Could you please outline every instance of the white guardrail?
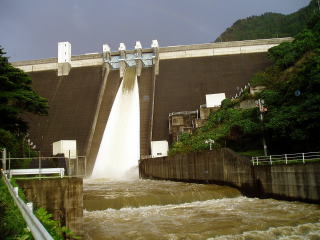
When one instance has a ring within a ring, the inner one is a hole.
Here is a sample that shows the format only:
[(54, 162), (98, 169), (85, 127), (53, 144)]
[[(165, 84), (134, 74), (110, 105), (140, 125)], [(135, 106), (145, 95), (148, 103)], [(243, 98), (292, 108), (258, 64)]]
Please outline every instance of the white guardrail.
[(2, 159), (3, 170), (4, 169), (10, 173), (9, 178), (13, 175), (38, 175), (38, 178), (42, 178), (43, 175), (52, 174), (59, 174), (61, 178), (65, 176), (72, 177), (86, 177), (86, 156), (77, 156), (76, 158), (54, 157), (39, 157), (21, 158), (11, 157), (7, 157), (3, 154)]
[[(14, 201), (19, 209), (25, 221), (33, 236), (36, 240), (53, 240), (52, 236), (50, 235), (44, 227), (39, 220), (33, 213), (32, 209), (26, 204), (24, 202), (19, 196), (18, 193), (18, 189), (16, 186), (14, 189), (6, 175), (2, 170), (2, 175), (5, 183)], [(29, 206), (32, 205), (33, 204), (29, 204)]]
[(314, 162), (319, 161), (320, 163), (320, 152), (310, 152), (306, 153), (298, 153), (290, 154), (274, 155), (264, 156), (252, 157), (251, 161), (253, 165), (264, 165), (283, 164), (289, 164), (302, 163), (304, 164), (308, 162)]
[(65, 170), (64, 168), (42, 168), (40, 169), (12, 169), (4, 172), (7, 173), (9, 175), (9, 179), (14, 175), (37, 175), (54, 174), (59, 174), (61, 179), (62, 177), (63, 179)]

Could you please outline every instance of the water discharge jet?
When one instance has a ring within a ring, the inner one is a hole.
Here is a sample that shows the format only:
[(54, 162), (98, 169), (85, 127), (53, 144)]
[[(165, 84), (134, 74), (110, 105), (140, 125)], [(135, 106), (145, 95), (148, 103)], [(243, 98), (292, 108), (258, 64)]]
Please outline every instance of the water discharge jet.
[(104, 132), (91, 178), (100, 178), (125, 179), (126, 172), (137, 165), (140, 154), (140, 120), (139, 101), (138, 86), (136, 72), (136, 67), (129, 67), (131, 68), (126, 68), (122, 82), (118, 91), (106, 126)]

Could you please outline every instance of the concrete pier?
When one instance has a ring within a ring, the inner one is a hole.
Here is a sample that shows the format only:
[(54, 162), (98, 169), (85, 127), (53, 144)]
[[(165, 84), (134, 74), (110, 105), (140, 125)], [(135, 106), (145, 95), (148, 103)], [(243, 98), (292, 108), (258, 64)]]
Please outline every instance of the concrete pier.
[(23, 190), (28, 201), (33, 202), (34, 208), (45, 208), (48, 212), (52, 214), (54, 219), (60, 221), (61, 225), (68, 228), (78, 236), (83, 236), (83, 180), (80, 178), (64, 178), (62, 179), (58, 178), (56, 179), (37, 179), (17, 180), (18, 185)]

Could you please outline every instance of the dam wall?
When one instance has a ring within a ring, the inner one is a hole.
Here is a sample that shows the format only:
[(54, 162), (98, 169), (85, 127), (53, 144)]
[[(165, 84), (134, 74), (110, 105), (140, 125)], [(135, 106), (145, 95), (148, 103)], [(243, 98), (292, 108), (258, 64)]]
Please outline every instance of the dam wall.
[[(292, 41), (292, 38), (274, 39), (255, 40), (167, 47), (160, 47), (158, 57), (159, 65), (147, 68), (143, 68), (138, 80), (140, 104), (140, 156), (150, 155), (150, 141), (168, 140), (168, 115), (172, 112), (197, 110), (200, 105), (205, 103), (205, 95), (225, 92), (227, 97), (231, 97), (238, 93), (256, 72), (260, 71), (270, 64), (267, 55), (268, 49), (283, 42)], [(50, 156), (52, 152), (52, 143), (61, 140), (77, 140), (77, 155), (87, 157), (88, 174), (93, 168), (105, 127), (116, 95), (122, 80), (121, 74), (122, 70), (108, 70), (102, 53), (71, 56), (69, 73), (63, 76), (58, 76), (61, 71), (57, 58), (46, 59), (18, 62), (12, 64), (25, 71), (31, 76), (33, 87), (40, 95), (48, 99), (49, 103), (49, 116), (36, 116), (29, 114), (24, 116), (30, 127), (29, 134), (30, 140), (36, 145), (36, 149), (40, 151), (42, 156)], [(151, 54), (153, 49), (142, 49), (142, 53)], [(111, 56), (118, 56), (120, 52), (111, 52)], [(127, 50), (127, 54), (133, 54), (134, 50)]]
[(209, 151), (198, 152), (165, 157), (142, 159), (139, 162), (139, 170), (140, 178), (149, 179), (167, 180), (191, 182), (210, 183), (232, 186), (238, 188), (246, 195), (254, 197), (269, 197), (279, 199), (292, 200), (296, 200), (319, 203), (320, 199), (320, 163), (295, 164), (289, 165), (275, 165), (253, 166), (248, 158), (239, 156), (231, 150), (226, 148)]
[(44, 208), (53, 215), (53, 219), (60, 221), (61, 225), (65, 226), (78, 236), (83, 236), (83, 180), (80, 178), (66, 178), (58, 179), (36, 179), (16, 180), (19, 187), (23, 190), (28, 201), (33, 202), (35, 208)]
[(57, 76), (57, 70), (38, 71), (29, 73), (32, 79), (34, 90), (42, 96), (48, 99), (49, 107), (49, 112), (48, 116), (38, 116), (29, 114), (25, 116), (30, 128), (30, 137), (40, 151), (42, 156), (52, 156), (52, 143), (61, 140), (77, 140), (77, 145), (78, 155), (86, 155), (86, 150), (95, 113), (98, 100), (99, 89), (102, 84), (102, 66), (89, 66), (91, 67), (72, 68), (68, 76)]

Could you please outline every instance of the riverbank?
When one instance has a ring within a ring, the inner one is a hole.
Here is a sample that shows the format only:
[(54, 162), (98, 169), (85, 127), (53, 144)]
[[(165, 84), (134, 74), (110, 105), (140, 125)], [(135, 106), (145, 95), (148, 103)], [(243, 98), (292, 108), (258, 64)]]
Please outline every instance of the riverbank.
[(231, 186), (238, 188), (241, 192), (247, 196), (264, 198), (269, 197), (281, 200), (295, 200), (314, 203), (319, 203), (320, 197), (320, 163), (293, 164), (291, 165), (275, 165), (253, 166), (249, 159), (238, 155), (228, 148), (223, 148), (210, 151), (197, 152), (158, 158), (142, 159), (139, 163), (139, 172), (140, 178), (147, 179), (172, 180), (175, 181), (211, 183)]

